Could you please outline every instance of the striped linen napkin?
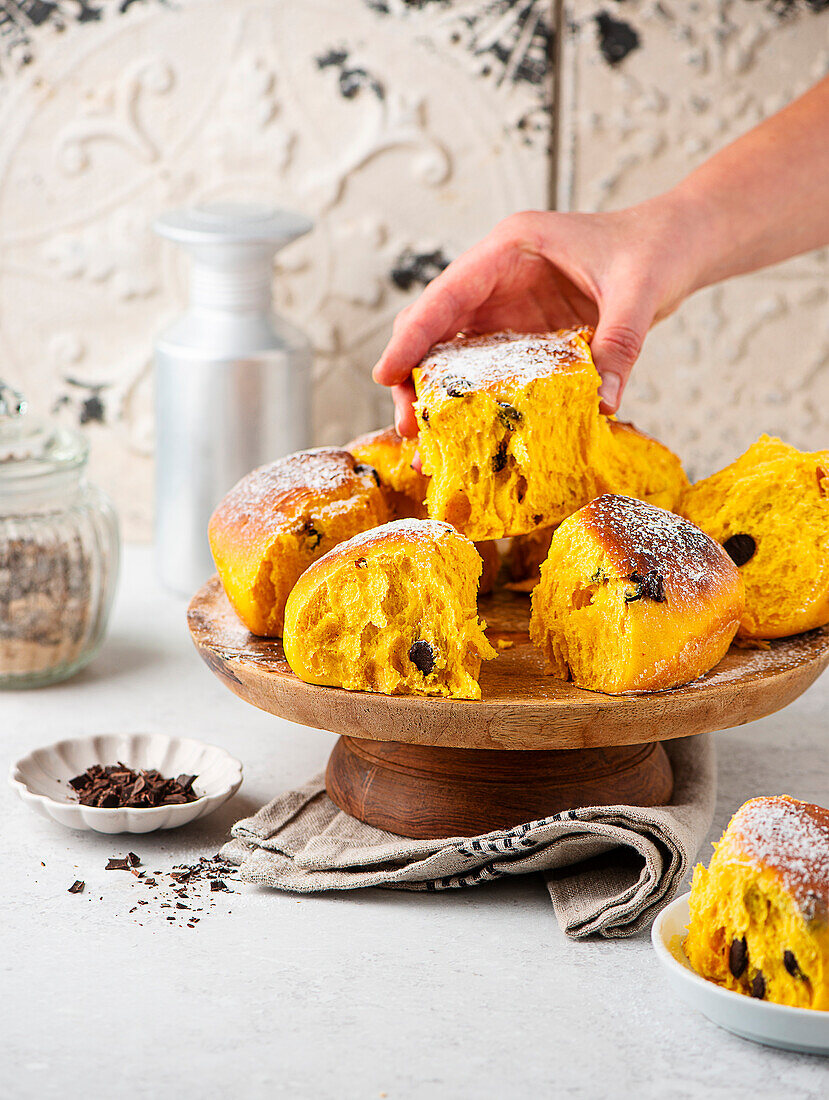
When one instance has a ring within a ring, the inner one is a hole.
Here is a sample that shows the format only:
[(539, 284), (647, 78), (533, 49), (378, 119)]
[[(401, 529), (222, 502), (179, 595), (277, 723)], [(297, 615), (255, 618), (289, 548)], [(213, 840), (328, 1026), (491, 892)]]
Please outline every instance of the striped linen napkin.
[(273, 800), (251, 817), (238, 821), (220, 855), (240, 867), (242, 881), (299, 893), (381, 887), (434, 892), (483, 884), (510, 875), (540, 873), (545, 877), (556, 916), (562, 929), (575, 939), (597, 934), (610, 938), (632, 935), (652, 920), (660, 908), (674, 896), (711, 827), (716, 790), (715, 749), (709, 734), (664, 743), (674, 771), (675, 789), (671, 804), (657, 807), (612, 806), (580, 808), (472, 838), (409, 839), (369, 826), (340, 810), (326, 795), (323, 775)]

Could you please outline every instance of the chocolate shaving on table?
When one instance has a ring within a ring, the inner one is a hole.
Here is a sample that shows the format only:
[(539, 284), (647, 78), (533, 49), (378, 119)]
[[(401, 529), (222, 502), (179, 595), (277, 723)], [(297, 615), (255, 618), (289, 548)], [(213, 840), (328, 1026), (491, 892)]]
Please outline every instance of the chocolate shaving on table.
[[(124, 856), (111, 856), (104, 869), (129, 871), (135, 877), (129, 888), (143, 895), (134, 897), (135, 903), (128, 911), (142, 928), (146, 922), (163, 918), (171, 926), (194, 929), (203, 915), (222, 904), (216, 894), (224, 893), (230, 897), (238, 892), (227, 883), (239, 881), (236, 867), (217, 854), (212, 856), (200, 856), (194, 863), (176, 865), (165, 871), (161, 870), (146, 873), (138, 869), (141, 865), (141, 858), (135, 852), (129, 852)], [(68, 888), (70, 893), (82, 893), (86, 884), (79, 880)], [(98, 900), (105, 901), (102, 895)]]
[(140, 859), (134, 852), (129, 852), (126, 857), (112, 857), (111, 856), (104, 870), (130, 870), (141, 865)]
[(176, 778), (163, 777), (156, 769), (136, 771), (120, 762), (114, 765), (93, 764), (83, 773), (69, 780), (69, 785), (77, 793), (80, 805), (103, 808), (152, 808), (167, 805), (185, 804), (195, 801), (200, 796), (192, 789), (196, 775), (181, 774)]

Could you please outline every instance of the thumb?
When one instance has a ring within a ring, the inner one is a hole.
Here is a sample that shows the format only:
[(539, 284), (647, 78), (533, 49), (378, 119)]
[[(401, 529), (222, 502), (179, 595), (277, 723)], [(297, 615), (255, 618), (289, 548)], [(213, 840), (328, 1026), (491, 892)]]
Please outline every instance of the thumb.
[(617, 298), (610, 297), (601, 304), (599, 320), (591, 345), (594, 361), (602, 379), (599, 392), (602, 401), (601, 412), (615, 413), (619, 406), (623, 392), (633, 367), (640, 353), (644, 340), (653, 318), (653, 313), (640, 298), (633, 299), (628, 294)]

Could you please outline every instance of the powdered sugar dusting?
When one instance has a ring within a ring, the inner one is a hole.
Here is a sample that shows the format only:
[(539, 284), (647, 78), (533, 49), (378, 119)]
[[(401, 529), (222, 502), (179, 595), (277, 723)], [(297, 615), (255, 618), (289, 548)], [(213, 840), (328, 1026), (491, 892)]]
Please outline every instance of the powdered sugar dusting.
[[(404, 538), (409, 541), (424, 546), (432, 547), (437, 541), (450, 535), (456, 539), (467, 540), (449, 524), (437, 520), (404, 518), (362, 532), (336, 547), (325, 556), (349, 556), (357, 554), (382, 542)], [(319, 559), (319, 564), (325, 559)]]
[(747, 856), (758, 865), (769, 865), (778, 872), (807, 919), (819, 918), (826, 920), (829, 915), (829, 810), (785, 796), (755, 798), (744, 804), (735, 814), (726, 834), (736, 840)]
[(606, 540), (608, 551), (620, 559), (617, 564), (622, 571), (628, 573), (635, 571), (641, 574), (654, 570), (666, 579), (698, 585), (713, 578), (736, 577), (736, 568), (721, 547), (695, 525), (675, 514), (637, 499), (615, 494), (605, 494), (586, 505), (581, 514), (584, 524)]
[(487, 384), (508, 382), (522, 385), (534, 379), (546, 377), (553, 373), (571, 371), (573, 367), (593, 363), (580, 338), (585, 334), (580, 329), (536, 334), (520, 334), (508, 330), (480, 336), (460, 337), (436, 346), (419, 366), (420, 389), (435, 385), (457, 382), (460, 390), (485, 388)]
[(270, 526), (279, 522), (280, 513), (287, 518), (294, 518), (311, 499), (323, 503), (375, 489), (376, 485), (371, 472), (356, 473), (354, 457), (347, 451), (335, 448), (319, 448), (288, 455), (249, 473), (227, 495), (217, 509), (216, 516), (224, 525), (246, 522), (252, 517), (261, 517), (265, 510)]

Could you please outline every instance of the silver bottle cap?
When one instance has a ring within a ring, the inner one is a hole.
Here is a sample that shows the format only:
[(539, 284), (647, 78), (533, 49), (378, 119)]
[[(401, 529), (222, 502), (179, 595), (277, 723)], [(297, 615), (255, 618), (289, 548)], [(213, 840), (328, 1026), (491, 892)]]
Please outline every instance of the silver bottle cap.
[(235, 202), (215, 202), (167, 212), (154, 221), (154, 229), (161, 236), (185, 246), (221, 244), (267, 243), (274, 246), (274, 251), (311, 231), (314, 223), (303, 215), (264, 204)]
[(191, 304), (193, 308), (237, 312), (267, 312), (271, 305), (271, 287), (274, 255), (278, 250), (307, 233), (313, 228), (313, 222), (303, 215), (262, 204), (231, 202), (217, 202), (167, 212), (154, 221), (154, 229), (158, 234), (184, 247), (192, 259), (191, 288)]

